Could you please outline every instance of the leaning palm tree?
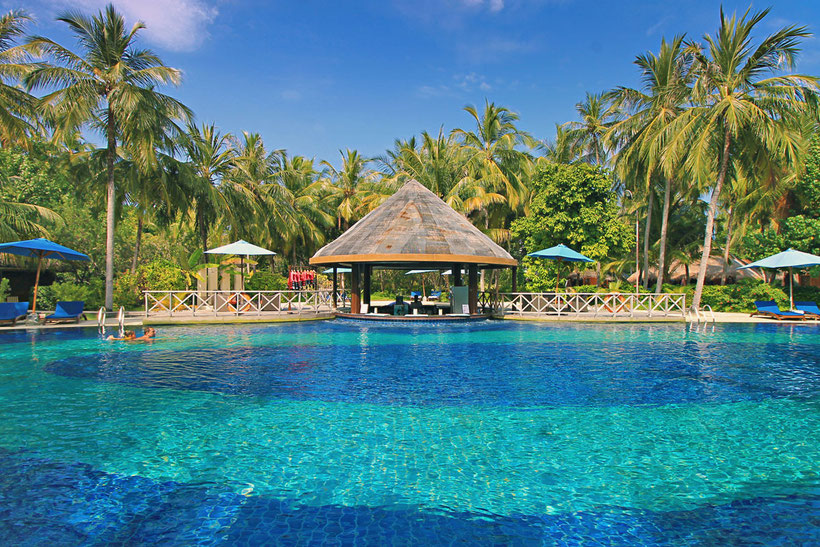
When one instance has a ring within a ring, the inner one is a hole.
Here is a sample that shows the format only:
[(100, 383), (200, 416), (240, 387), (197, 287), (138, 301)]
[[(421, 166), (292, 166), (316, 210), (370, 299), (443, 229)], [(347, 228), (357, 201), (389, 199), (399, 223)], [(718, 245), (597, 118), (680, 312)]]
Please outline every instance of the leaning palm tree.
[(31, 19), (24, 11), (14, 10), (0, 16), (0, 141), (5, 146), (24, 143), (33, 128), (32, 121), (34, 113), (33, 105), (34, 101), (33, 97), (16, 85), (37, 65), (31, 64), (28, 52), (24, 46), (14, 45), (15, 41), (24, 34), (26, 24)]
[(808, 110), (813, 110), (816, 104), (818, 80), (814, 77), (782, 72), (794, 67), (800, 41), (810, 35), (805, 27), (791, 26), (782, 28), (767, 36), (755, 47), (751, 35), (770, 10), (753, 13), (747, 10), (742, 17), (727, 17), (721, 8), (719, 29), (716, 34), (704, 36), (705, 48), (694, 44), (691, 48), (696, 59), (699, 76), (694, 88), (694, 107), (676, 119), (675, 138), (690, 144), (686, 167), (701, 181), (715, 181), (703, 187), (711, 191), (701, 260), (692, 306), (696, 309), (700, 304), (712, 242), (715, 216), (734, 157), (763, 151), (768, 155), (782, 158), (789, 164), (795, 163), (800, 156), (802, 139), (796, 139), (793, 130)]
[(57, 89), (45, 95), (41, 100), (54, 125), (55, 138), (72, 134), (79, 127), (90, 125), (103, 133), (107, 143), (107, 200), (105, 306), (110, 309), (113, 305), (114, 238), (116, 201), (115, 170), (118, 143), (131, 144), (144, 133), (138, 112), (154, 107), (182, 119), (190, 117), (190, 111), (178, 101), (156, 90), (155, 85), (178, 85), (181, 81), (181, 71), (164, 65), (159, 57), (150, 50), (135, 47), (138, 32), (146, 27), (139, 21), (128, 30), (121, 14), (110, 4), (95, 16), (89, 17), (77, 12), (68, 12), (57, 19), (67, 24), (81, 46), (79, 55), (45, 37), (35, 36), (28, 41), (28, 48), (37, 54), (50, 57), (55, 64), (38, 66), (24, 78), (28, 89)]

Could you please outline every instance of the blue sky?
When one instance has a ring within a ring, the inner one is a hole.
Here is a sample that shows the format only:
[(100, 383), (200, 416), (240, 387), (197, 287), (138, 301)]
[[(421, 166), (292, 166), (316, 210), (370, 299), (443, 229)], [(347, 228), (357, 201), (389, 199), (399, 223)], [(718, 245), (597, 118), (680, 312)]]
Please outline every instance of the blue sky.
[[(114, 2), (130, 22), (140, 19), (148, 25), (141, 42), (159, 53), (166, 63), (184, 71), (184, 84), (172, 93), (193, 109), (200, 121), (213, 122), (227, 132), (260, 132), (268, 149), (287, 148), (290, 152), (338, 163), (339, 149), (354, 148), (367, 156), (382, 154), (398, 138), (407, 138), (419, 132), (470, 126), (462, 107), (468, 104), (481, 105), (487, 98), (520, 114), (520, 127), (538, 138), (552, 138), (555, 125), (574, 118), (574, 105), (589, 91), (597, 92), (620, 85), (636, 86), (638, 74), (632, 62), (637, 54), (658, 48), (661, 38), (683, 33), (694, 39), (717, 28), (720, 3), (695, 0), (684, 2), (578, 2), (570, 0), (385, 0), (379, 1), (123, 0)], [(38, 19), (32, 30), (74, 48), (71, 38), (53, 17), (70, 6), (92, 13), (106, 3), (101, 0), (1, 0), (5, 9), (24, 7)], [(801, 24), (820, 34), (820, 1), (778, 1), (760, 30), (767, 33), (784, 24)], [(820, 39), (813, 37), (804, 43), (798, 71), (820, 75)], [(748, 2), (723, 2), (725, 11), (746, 11)], [(770, 4), (754, 4), (758, 10)]]

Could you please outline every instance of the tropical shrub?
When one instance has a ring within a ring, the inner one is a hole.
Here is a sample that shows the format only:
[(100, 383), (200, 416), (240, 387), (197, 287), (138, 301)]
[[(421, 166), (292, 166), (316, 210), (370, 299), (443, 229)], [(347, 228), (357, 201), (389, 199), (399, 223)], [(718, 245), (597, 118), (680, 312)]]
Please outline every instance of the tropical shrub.
[(138, 308), (144, 301), (141, 284), (141, 279), (140, 272), (123, 272), (116, 277), (114, 285), (114, 304), (116, 308), (123, 306), (127, 309), (131, 309)]
[(261, 290), (287, 290), (287, 279), (280, 274), (266, 270), (257, 270), (250, 276), (245, 279), (245, 288), (252, 291)]
[(703, 296), (701, 306), (710, 305), (714, 311), (735, 312), (751, 312), (755, 310), (754, 302), (758, 300), (774, 300), (783, 310), (789, 306), (788, 294), (780, 288), (755, 280), (744, 280), (733, 285), (720, 286), (716, 285), (704, 287)]
[(5, 302), (8, 297), (10, 293), (10, 281), (6, 278), (0, 278), (0, 302)]
[(186, 290), (186, 275), (184, 270), (176, 264), (166, 259), (159, 258), (143, 265), (138, 269), (139, 279), (138, 284), (142, 290)]
[(104, 286), (102, 280), (94, 280), (88, 283), (56, 282), (47, 286), (41, 286), (38, 290), (37, 308), (40, 309), (50, 310), (55, 308), (57, 302), (62, 301), (85, 301), (85, 310), (92, 310), (98, 308), (103, 305), (104, 297)]

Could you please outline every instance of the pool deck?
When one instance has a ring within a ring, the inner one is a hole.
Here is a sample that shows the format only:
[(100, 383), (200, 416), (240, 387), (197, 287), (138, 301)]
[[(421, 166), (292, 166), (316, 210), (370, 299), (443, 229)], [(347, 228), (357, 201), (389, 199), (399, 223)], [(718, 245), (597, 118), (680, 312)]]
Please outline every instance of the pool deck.
[[(125, 318), (125, 327), (138, 328), (143, 326), (178, 325), (249, 324), (311, 321), (336, 319), (336, 316), (360, 319), (379, 319), (393, 321), (398, 319), (392, 316), (379, 317), (354, 316), (329, 312), (313, 312), (297, 313), (275, 313), (243, 316), (231, 314), (217, 316), (209, 315), (196, 316), (186, 315), (162, 316), (130, 316)], [(631, 323), (657, 323), (686, 322), (682, 316), (643, 315), (631, 317), (625, 316), (609, 316), (589, 314), (570, 314), (561, 316), (553, 315), (518, 315), (494, 316), (494, 319), (541, 322)], [(820, 325), (820, 321), (814, 320), (780, 321), (764, 317), (750, 317), (748, 313), (715, 312), (714, 323), (755, 323)], [(14, 330), (67, 328), (97, 328), (97, 320), (82, 320), (78, 322), (39, 324), (20, 322), (16, 325), (0, 325), (0, 332)], [(417, 321), (431, 320), (436, 321), (447, 320), (447, 316), (409, 317), (404, 320)], [(117, 328), (116, 318), (108, 318), (105, 323), (106, 329), (112, 331)], [(472, 320), (485, 318), (488, 316), (459, 317), (452, 316), (454, 320)], [(710, 316), (708, 323), (712, 322)]]

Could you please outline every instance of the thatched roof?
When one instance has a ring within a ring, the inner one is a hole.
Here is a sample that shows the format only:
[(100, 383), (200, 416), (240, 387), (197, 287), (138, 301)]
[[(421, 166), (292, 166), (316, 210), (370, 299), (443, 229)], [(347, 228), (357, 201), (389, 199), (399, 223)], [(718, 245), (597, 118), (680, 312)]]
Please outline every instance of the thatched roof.
[(517, 262), (513, 257), (432, 192), (415, 180), (410, 180), (383, 203), (360, 220), (337, 239), (322, 248), (311, 258), (310, 263), (316, 265), (367, 263), (390, 267), (425, 264), (432, 266), (457, 263), (481, 265), (485, 267), (516, 266)]

